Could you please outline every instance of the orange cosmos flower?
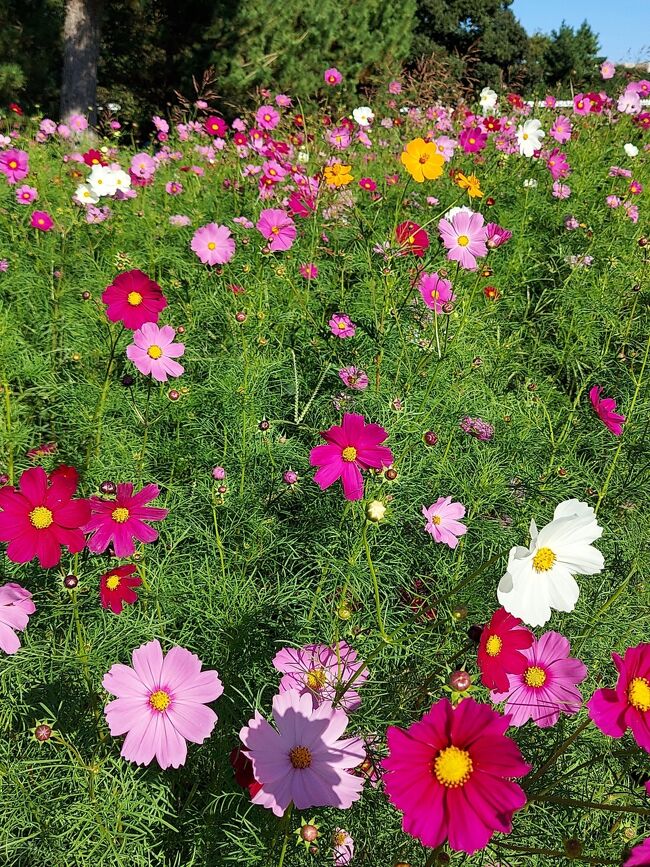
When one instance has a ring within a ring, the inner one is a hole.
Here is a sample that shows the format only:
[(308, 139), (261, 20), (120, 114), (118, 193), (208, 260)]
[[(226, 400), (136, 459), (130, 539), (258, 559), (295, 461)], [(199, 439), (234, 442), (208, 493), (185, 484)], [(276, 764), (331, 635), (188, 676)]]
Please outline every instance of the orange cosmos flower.
[(442, 173), (442, 168), (444, 164), (444, 159), (433, 142), (427, 142), (421, 138), (416, 138), (407, 144), (400, 158), (402, 163), (411, 176), (416, 182), (421, 183), (426, 179), (431, 180), (439, 177)]
[(462, 189), (466, 189), (470, 198), (483, 197), (483, 193), (480, 188), (480, 180), (474, 175), (467, 176), (461, 172), (457, 170), (454, 181)]
[(324, 178), (327, 184), (337, 187), (344, 186), (355, 180), (351, 174), (351, 166), (337, 163), (331, 165), (325, 166), (323, 172)]

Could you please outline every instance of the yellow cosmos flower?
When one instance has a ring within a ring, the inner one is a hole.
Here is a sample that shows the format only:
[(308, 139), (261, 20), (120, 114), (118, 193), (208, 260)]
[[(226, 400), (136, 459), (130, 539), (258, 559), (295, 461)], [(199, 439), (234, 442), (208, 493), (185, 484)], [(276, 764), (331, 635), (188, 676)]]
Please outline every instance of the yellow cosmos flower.
[(462, 189), (466, 189), (470, 198), (483, 197), (484, 193), (480, 190), (480, 180), (474, 175), (465, 176), (462, 172), (458, 171), (455, 176), (455, 183)]
[(354, 179), (351, 173), (351, 165), (337, 164), (325, 166), (323, 172), (324, 178), (327, 184), (337, 187), (343, 186), (351, 183)]
[(416, 182), (421, 183), (426, 179), (431, 180), (441, 176), (443, 169), (444, 159), (433, 142), (427, 142), (421, 138), (416, 138), (407, 144), (400, 158), (402, 163), (411, 176)]

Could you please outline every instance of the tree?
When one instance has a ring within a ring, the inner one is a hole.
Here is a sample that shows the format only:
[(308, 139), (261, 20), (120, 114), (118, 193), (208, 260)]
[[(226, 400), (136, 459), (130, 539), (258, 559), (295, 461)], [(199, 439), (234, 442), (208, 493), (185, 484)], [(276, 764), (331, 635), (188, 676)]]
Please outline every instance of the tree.
[(598, 37), (585, 20), (576, 31), (563, 21), (559, 29), (551, 32), (550, 42), (545, 57), (545, 77), (549, 84), (554, 85), (571, 83), (578, 89), (589, 85), (595, 78), (599, 49)]
[(92, 123), (96, 115), (97, 70), (100, 48), (100, 40), (103, 0), (66, 0), (63, 33), (63, 66), (60, 107), (61, 118), (65, 120), (72, 114), (87, 115)]

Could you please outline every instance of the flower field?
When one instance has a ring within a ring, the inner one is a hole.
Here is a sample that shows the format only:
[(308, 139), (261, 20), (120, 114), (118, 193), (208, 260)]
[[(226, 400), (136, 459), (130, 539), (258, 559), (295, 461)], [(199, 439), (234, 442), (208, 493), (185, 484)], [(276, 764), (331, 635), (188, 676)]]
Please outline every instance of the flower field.
[(202, 95), (153, 120), (148, 140), (136, 139), (114, 105), (105, 110), (96, 131), (84, 119), (5, 118), (0, 139), (0, 862), (19, 867), (189, 867), (193, 865), (473, 865), (650, 864), (650, 447), (649, 280), (650, 82), (628, 79), (615, 95), (578, 93), (569, 109), (485, 89), (472, 105), (429, 104), (396, 79), (362, 105), (342, 105), (337, 92), (345, 70), (328, 69), (311, 105), (265, 90), (256, 108), (225, 120)]

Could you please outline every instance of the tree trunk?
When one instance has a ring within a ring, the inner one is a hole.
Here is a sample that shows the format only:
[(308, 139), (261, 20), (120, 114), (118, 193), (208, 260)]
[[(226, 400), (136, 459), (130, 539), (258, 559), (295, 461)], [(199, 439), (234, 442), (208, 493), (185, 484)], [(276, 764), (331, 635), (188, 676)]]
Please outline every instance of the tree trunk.
[(60, 111), (62, 120), (66, 121), (72, 114), (81, 114), (89, 118), (90, 123), (94, 123), (96, 119), (97, 64), (99, 55), (101, 22), (104, 0), (66, 0), (64, 30), (64, 57)]

